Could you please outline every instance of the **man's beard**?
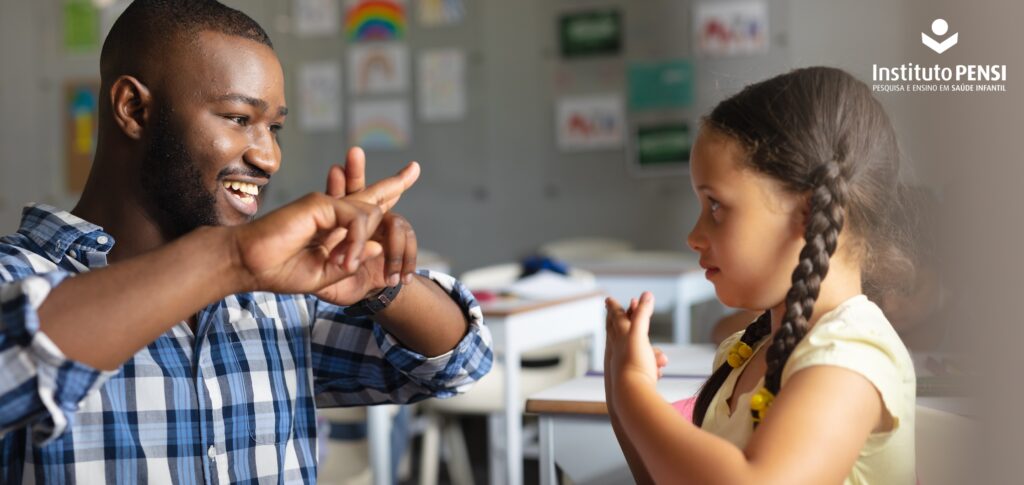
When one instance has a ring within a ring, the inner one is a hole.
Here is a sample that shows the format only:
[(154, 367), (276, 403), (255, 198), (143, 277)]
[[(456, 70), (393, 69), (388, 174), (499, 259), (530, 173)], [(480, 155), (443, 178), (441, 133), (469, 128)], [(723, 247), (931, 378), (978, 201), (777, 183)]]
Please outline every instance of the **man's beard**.
[(155, 219), (166, 237), (173, 239), (185, 234), (201, 226), (219, 226), (216, 204), (216, 194), (208, 191), (204, 186), (202, 176), (195, 159), (186, 148), (179, 131), (171, 125), (167, 109), (159, 109), (154, 121), (152, 142), (146, 152), (141, 171), (141, 186), (150, 206), (156, 209)]

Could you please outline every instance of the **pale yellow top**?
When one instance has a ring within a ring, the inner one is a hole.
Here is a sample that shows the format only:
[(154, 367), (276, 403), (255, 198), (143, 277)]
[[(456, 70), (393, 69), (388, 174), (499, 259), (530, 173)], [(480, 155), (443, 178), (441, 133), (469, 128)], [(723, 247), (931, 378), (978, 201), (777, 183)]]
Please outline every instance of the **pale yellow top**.
[[(907, 350), (880, 309), (862, 294), (844, 302), (821, 318), (794, 350), (783, 369), (782, 392), (789, 377), (801, 369), (817, 365), (829, 365), (845, 368), (861, 374), (878, 390), (886, 410), (895, 418), (892, 431), (871, 433), (844, 484), (913, 484), (915, 480), (914, 415), (916, 403), (916, 380), (912, 361)], [(709, 405), (702, 428), (726, 439), (741, 448), (745, 447), (753, 432), (749, 401), (750, 395), (763, 385), (763, 377), (753, 391), (742, 395), (737, 399), (735, 412), (730, 415), (727, 401), (744, 366), (732, 371)], [(742, 335), (741, 331), (726, 339), (718, 348), (714, 364), (715, 369), (723, 363), (729, 349)], [(764, 339), (756, 347), (762, 346), (770, 340)]]

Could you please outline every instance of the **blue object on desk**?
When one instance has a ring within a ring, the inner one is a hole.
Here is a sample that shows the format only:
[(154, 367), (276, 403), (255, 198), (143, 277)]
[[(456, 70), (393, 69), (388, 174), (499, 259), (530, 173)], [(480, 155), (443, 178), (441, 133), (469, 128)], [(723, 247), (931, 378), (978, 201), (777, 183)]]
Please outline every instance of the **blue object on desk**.
[(547, 257), (539, 256), (535, 256), (524, 259), (521, 264), (523, 269), (520, 278), (530, 276), (543, 270), (547, 270), (564, 275), (568, 275), (569, 271), (568, 265), (562, 262)]

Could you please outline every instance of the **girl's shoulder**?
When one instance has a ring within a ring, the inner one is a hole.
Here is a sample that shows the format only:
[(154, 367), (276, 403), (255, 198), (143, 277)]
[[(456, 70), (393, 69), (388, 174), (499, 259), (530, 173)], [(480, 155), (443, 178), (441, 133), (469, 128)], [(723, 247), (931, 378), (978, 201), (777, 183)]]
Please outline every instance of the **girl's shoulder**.
[(819, 320), (809, 331), (801, 343), (813, 348), (819, 346), (833, 347), (840, 342), (869, 345), (909, 354), (895, 330), (879, 306), (862, 294), (850, 298), (822, 316)]
[(916, 379), (912, 360), (908, 351), (880, 308), (862, 294), (848, 300), (823, 316), (794, 349), (784, 367), (782, 378), (783, 385), (794, 374), (802, 369), (817, 365), (828, 365), (848, 369), (864, 376), (881, 393), (885, 405), (894, 416), (900, 416), (910, 411), (913, 405)]

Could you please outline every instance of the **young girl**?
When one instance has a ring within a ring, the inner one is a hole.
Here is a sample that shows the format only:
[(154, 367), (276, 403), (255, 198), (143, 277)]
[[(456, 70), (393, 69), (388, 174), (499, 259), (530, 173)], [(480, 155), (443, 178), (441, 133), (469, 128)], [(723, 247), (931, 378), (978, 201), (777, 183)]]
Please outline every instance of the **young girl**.
[(714, 363), (715, 371), (696, 399), (692, 424), (657, 394), (655, 384), (664, 359), (654, 353), (647, 336), (654, 298), (647, 292), (624, 309), (611, 298), (607, 303), (606, 395), (613, 426), (637, 482), (719, 484), (768, 483), (799, 484), (901, 484), (914, 482), (915, 377), (910, 356), (880, 309), (863, 294), (883, 294), (885, 285), (913, 272), (897, 243), (906, 239), (895, 222), (894, 211), (899, 204), (898, 149), (891, 123), (867, 86), (841, 70), (809, 67), (757, 83), (719, 104), (703, 121), (691, 157), (691, 182), (703, 208), (687, 242), (700, 256), (700, 262), (724, 305), (763, 312), (751, 325), (722, 342)]

